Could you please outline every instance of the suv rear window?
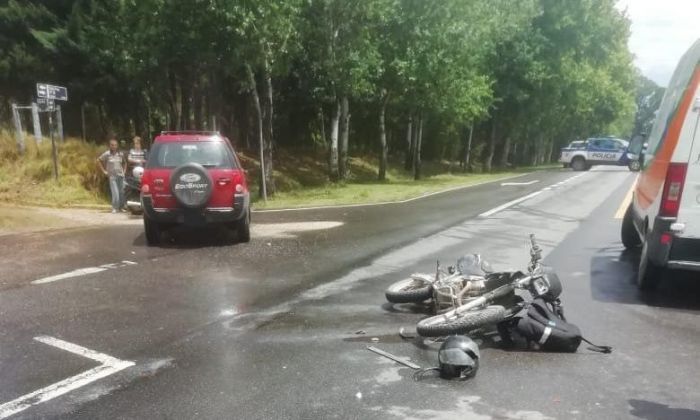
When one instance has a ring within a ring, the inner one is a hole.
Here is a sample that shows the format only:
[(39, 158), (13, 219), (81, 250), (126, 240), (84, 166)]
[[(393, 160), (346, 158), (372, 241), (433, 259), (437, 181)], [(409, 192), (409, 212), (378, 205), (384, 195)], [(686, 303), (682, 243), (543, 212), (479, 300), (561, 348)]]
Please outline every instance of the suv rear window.
[(173, 168), (185, 164), (192, 163), (196, 163), (208, 168), (233, 169), (236, 167), (235, 162), (231, 153), (224, 143), (220, 142), (168, 142), (166, 143), (156, 143), (149, 155), (148, 168)]

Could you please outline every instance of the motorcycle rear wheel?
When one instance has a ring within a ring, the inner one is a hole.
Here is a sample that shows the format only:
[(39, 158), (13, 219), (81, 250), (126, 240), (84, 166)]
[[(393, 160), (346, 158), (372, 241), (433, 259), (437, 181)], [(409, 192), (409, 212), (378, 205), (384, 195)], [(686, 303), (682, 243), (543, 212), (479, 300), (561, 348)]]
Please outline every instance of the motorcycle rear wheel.
[(427, 283), (417, 279), (407, 278), (394, 283), (387, 288), (385, 295), (387, 300), (392, 303), (419, 303), (432, 298), (433, 289), (431, 284)]
[(455, 318), (447, 319), (442, 315), (433, 316), (419, 321), (416, 327), (417, 333), (424, 337), (439, 337), (456, 334), (464, 334), (489, 325), (495, 325), (504, 320), (506, 316), (506, 310), (504, 306), (495, 305), (489, 306), (481, 310), (470, 311)]

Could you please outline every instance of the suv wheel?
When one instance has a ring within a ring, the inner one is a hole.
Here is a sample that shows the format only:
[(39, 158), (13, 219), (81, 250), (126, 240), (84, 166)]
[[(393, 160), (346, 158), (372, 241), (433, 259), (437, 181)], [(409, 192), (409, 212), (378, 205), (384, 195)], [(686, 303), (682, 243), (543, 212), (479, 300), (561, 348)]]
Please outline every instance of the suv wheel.
[(250, 242), (250, 226), (251, 216), (249, 209), (245, 216), (235, 223), (236, 234), (239, 242), (246, 243)]
[(572, 169), (575, 171), (583, 171), (587, 169), (587, 165), (585, 159), (579, 156), (577, 156), (572, 160), (571, 165)]
[(641, 240), (634, 225), (633, 217), (632, 212), (632, 204), (630, 204), (627, 209), (625, 213), (624, 217), (622, 221), (621, 232), (621, 239), (624, 246), (627, 249), (637, 248), (641, 244)]
[(160, 244), (161, 234), (162, 230), (160, 226), (155, 222), (150, 219), (144, 215), (143, 222), (144, 220), (144, 226), (146, 241), (149, 246), (152, 246)]
[(649, 259), (648, 252), (648, 241), (645, 240), (642, 247), (637, 279), (637, 285), (640, 290), (645, 291), (654, 290), (658, 285), (664, 272), (663, 268), (656, 265)]

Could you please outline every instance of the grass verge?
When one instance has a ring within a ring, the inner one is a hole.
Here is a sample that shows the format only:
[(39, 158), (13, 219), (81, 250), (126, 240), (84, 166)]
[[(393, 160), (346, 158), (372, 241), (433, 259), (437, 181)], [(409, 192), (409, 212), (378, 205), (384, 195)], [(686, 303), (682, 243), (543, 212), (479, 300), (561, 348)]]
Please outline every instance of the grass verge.
[[(491, 181), (509, 177), (539, 168), (526, 168), (495, 173), (464, 173), (451, 171), (454, 167), (447, 162), (425, 162), (422, 166), (423, 179), (414, 181), (398, 158), (390, 161), (386, 181), (376, 181), (377, 165), (376, 157), (369, 156), (349, 158), (349, 179), (343, 182), (330, 182), (327, 175), (324, 151), (291, 151), (278, 149), (275, 158), (274, 177), (278, 192), (265, 203), (258, 197), (257, 186), (259, 165), (253, 154), (239, 153), (244, 167), (250, 171), (248, 176), (254, 209), (268, 209), (324, 206), (399, 201), (447, 189)], [(71, 138), (58, 144), (59, 166), (59, 181), (54, 181), (50, 142), (46, 140), (38, 146), (31, 135), (26, 138), (27, 149), (23, 156), (19, 154), (12, 134), (6, 131), (0, 131), (0, 203), (46, 207), (108, 207), (107, 181), (97, 169), (95, 159), (106, 147)]]

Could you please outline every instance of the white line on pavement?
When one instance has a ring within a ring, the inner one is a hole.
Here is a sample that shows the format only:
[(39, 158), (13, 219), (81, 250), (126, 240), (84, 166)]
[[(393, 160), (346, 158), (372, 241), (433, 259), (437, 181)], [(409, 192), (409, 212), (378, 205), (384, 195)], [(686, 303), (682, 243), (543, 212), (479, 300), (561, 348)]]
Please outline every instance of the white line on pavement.
[(46, 336), (38, 336), (35, 340), (100, 362), (101, 365), (55, 383), (0, 405), (0, 419), (6, 418), (33, 406), (53, 399), (100, 379), (118, 372), (134, 365), (134, 362), (122, 360), (55, 338)]
[(138, 263), (131, 261), (126, 260), (116, 263), (105, 264), (95, 267), (90, 267), (78, 269), (69, 272), (42, 278), (32, 281), (31, 284), (43, 284), (53, 282), (60, 280), (92, 274), (108, 270), (109, 269), (113, 269), (131, 265), (135, 265)]
[(533, 181), (525, 182), (509, 182), (501, 183), (501, 186), (525, 186), (534, 184), (539, 182), (539, 180), (531, 180)]
[(479, 217), (483, 218), (492, 216), (494, 214), (520, 203), (525, 201), (538, 195), (545, 191), (548, 191), (559, 187), (586, 174), (584, 173), (571, 177), (552, 185), (539, 190), (527, 195), (511, 201), (499, 206), (480, 214)]

